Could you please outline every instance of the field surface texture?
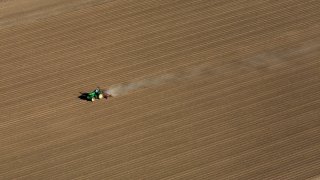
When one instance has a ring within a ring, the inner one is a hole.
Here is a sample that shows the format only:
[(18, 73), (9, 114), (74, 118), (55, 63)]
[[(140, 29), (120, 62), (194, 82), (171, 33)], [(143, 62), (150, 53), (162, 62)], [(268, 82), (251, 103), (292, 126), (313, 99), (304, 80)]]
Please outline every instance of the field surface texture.
[[(0, 0), (0, 179), (58, 179), (129, 179), (190, 179), (194, 180), (211, 179), (260, 180), (264, 179), (291, 180), (318, 179), (320, 174), (320, 1), (316, 0), (60, 0), (53, 1), (36, 0)], [(109, 88), (114, 97), (91, 102), (79, 98), (80, 92), (89, 92), (98, 86), (104, 89)]]

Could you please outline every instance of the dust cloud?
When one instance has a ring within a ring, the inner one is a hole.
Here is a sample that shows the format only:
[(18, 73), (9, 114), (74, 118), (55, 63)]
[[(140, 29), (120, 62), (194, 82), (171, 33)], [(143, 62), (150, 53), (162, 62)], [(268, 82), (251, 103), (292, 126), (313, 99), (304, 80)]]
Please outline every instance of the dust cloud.
[(255, 56), (250, 57), (246, 59), (239, 61), (238, 66), (241, 68), (246, 68), (250, 70), (277, 70), (281, 68), (289, 65), (293, 66), (297, 65), (296, 61), (292, 60), (296, 57), (300, 56), (304, 58), (316, 55), (317, 51), (320, 46), (319, 42), (313, 41), (309, 41), (301, 44), (295, 47), (289, 48), (283, 49), (285, 48), (277, 48), (264, 52), (259, 53)]
[(177, 73), (170, 73), (149, 78), (137, 80), (129, 83), (125, 83), (113, 85), (107, 90), (104, 93), (109, 94), (115, 97), (118, 96), (125, 95), (132, 91), (138, 90), (138, 89), (151, 87), (158, 86), (163, 84), (177, 82), (181, 82), (189, 80), (193, 78), (195, 78), (205, 74), (209, 72), (207, 68), (205, 66), (201, 65), (194, 68), (185, 70)]
[(248, 58), (236, 61), (236, 63), (231, 63), (223, 65), (223, 68), (219, 67), (213, 67), (208, 63), (197, 65), (191, 68), (182, 70), (175, 73), (170, 73), (153, 77), (138, 80), (128, 83), (124, 83), (112, 85), (105, 93), (109, 94), (115, 97), (125, 95), (131, 92), (139, 89), (157, 86), (168, 83), (187, 82), (192, 79), (193, 80), (200, 77), (205, 76), (223, 75), (229, 73), (235, 73), (240, 72), (239, 70), (253, 71), (265, 73), (266, 72), (273, 72), (277, 70), (281, 70), (281, 68), (289, 65), (292, 66), (297, 66), (293, 60), (295, 56), (303, 56), (303, 58), (310, 55), (316, 55), (320, 46), (320, 44), (313, 41), (310, 42), (306, 42), (292, 48), (286, 49), (281, 49), (277, 48), (264, 52), (258, 53), (258, 54)]

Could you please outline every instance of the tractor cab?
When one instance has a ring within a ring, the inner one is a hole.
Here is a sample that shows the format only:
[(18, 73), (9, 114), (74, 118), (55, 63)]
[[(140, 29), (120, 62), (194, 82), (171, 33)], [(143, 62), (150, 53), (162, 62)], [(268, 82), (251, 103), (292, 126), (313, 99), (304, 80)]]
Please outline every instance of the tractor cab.
[(97, 88), (93, 91), (88, 93), (87, 96), (87, 100), (92, 101), (94, 101), (96, 99), (102, 99), (103, 97), (103, 91), (101, 89)]

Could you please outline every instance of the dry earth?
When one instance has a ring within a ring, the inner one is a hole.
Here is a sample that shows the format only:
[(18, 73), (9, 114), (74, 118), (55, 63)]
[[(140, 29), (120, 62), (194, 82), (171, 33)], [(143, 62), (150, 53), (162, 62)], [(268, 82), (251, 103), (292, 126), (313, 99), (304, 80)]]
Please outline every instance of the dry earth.
[[(320, 1), (316, 0), (118, 0), (63, 0), (51, 1), (29, 0), (1, 0), (0, 5), (0, 82), (0, 155), (0, 179), (189, 179), (314, 179), (320, 176)], [(140, 82), (146, 79), (153, 81), (167, 75), (174, 78), (167, 81), (163, 80), (156, 85), (140, 88), (123, 95), (91, 103), (78, 98), (79, 91), (89, 91), (98, 86), (105, 88), (120, 83)]]

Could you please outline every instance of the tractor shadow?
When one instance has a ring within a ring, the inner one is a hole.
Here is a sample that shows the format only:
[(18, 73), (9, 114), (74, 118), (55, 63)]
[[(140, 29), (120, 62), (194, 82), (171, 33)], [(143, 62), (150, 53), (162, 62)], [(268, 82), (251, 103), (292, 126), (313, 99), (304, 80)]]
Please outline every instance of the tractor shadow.
[(82, 100), (89, 101), (87, 98), (87, 95), (90, 93), (84, 93), (80, 92), (80, 95), (77, 97)]

